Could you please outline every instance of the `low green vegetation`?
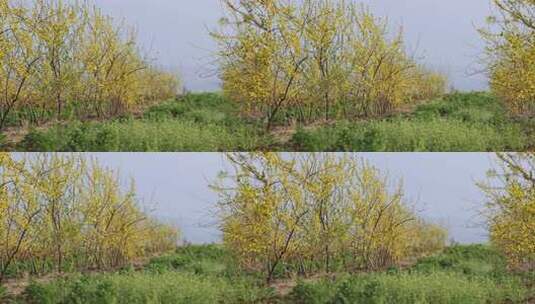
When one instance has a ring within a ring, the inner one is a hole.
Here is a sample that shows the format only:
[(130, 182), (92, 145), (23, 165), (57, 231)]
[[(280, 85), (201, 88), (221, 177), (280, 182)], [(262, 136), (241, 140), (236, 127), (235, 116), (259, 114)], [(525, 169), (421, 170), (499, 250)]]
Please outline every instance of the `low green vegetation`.
[(175, 303), (366, 303), (453, 303), (457, 304), (480, 303), (526, 303), (535, 296), (532, 287), (535, 277), (531, 274), (516, 274), (506, 271), (506, 260), (490, 247), (482, 245), (448, 247), (442, 254), (422, 259), (409, 269), (390, 269), (385, 272), (353, 274), (338, 273), (323, 277), (295, 279), (291, 278), (280, 279), (294, 287), (288, 291), (279, 290), (276, 286), (266, 286), (260, 274), (241, 271), (233, 257), (221, 245), (187, 246), (179, 248), (174, 253), (153, 259), (140, 270), (124, 269), (115, 273), (85, 274), (72, 274), (50, 281), (34, 281), (18, 296), (3, 296), (7, 303), (61, 304), (80, 303), (126, 303), (130, 304)]
[(369, 273), (353, 275), (345, 275), (332, 279), (326, 279), (310, 282), (300, 281), (289, 297), (296, 303), (396, 303), (401, 304), (428, 303), (523, 303), (534, 296), (533, 290), (529, 291), (529, 284), (533, 284), (533, 277), (525, 277), (507, 272), (505, 259), (489, 247), (480, 245), (472, 246), (458, 246), (450, 247), (442, 254), (420, 260), (417, 264), (406, 270), (392, 269), (383, 273)]
[(218, 94), (191, 94), (178, 101), (168, 101), (149, 109), (139, 118), (128, 117), (106, 122), (84, 122), (74, 121), (64, 125), (57, 125), (45, 130), (32, 130), (26, 136), (17, 149), (28, 151), (132, 151), (136, 152), (155, 151), (219, 151), (252, 150), (269, 144), (268, 139), (261, 134), (260, 128), (241, 119), (233, 109), (232, 104)]
[(459, 274), (443, 272), (428, 274), (417, 273), (411, 274), (406, 273), (394, 274), (367, 274), (349, 277), (332, 282), (326, 281), (311, 284), (301, 283), (297, 286), (293, 294), (296, 303), (405, 303), (409, 304), (418, 303), (521, 303), (523, 296), (516, 288), (518, 284), (514, 287), (506, 286), (497, 289), (497, 284), (491, 280), (483, 279), (471, 280)]
[(312, 129), (299, 129), (293, 137), (292, 142), (296, 150), (305, 151), (394, 151), (398, 152), (425, 151), (522, 151), (530, 149), (535, 142), (533, 132), (535, 128), (535, 120), (525, 120), (515, 121), (508, 117), (506, 110), (496, 98), (486, 93), (473, 93), (465, 94), (457, 93), (418, 107), (412, 113), (400, 115), (382, 120), (354, 122), (340, 121), (331, 126)]
[(488, 93), (455, 93), (417, 107), (412, 111), (383, 119), (352, 121), (339, 120), (335, 123), (312, 127), (308, 126), (289, 127), (291, 118), (277, 120), (279, 127), (269, 134), (264, 130), (262, 121), (255, 121), (241, 117), (235, 104), (216, 93), (188, 94), (179, 100), (171, 100), (152, 107), (137, 117), (125, 117), (109, 121), (97, 121), (81, 122), (76, 120), (51, 126), (47, 128), (32, 129), (19, 143), (12, 143), (0, 137), (0, 145), (4, 142), (4, 149), (26, 151), (216, 151), (273, 150), (296, 151), (523, 151), (535, 148), (535, 119), (525, 118), (512, 119), (501, 102)]
[(102, 123), (81, 123), (77, 122), (62, 126), (55, 127), (44, 132), (34, 131), (29, 133), (22, 144), (23, 150), (34, 151), (82, 151), (86, 152), (101, 151), (130, 151), (134, 152), (159, 151), (215, 151), (254, 150), (259, 143), (254, 133), (245, 127), (239, 127), (227, 129), (215, 124), (208, 123), (202, 125), (189, 121), (170, 120), (154, 121), (147, 121), (129, 120), (127, 121), (117, 121)]
[(72, 277), (65, 280), (59, 280), (47, 285), (31, 284), (27, 290), (27, 298), (29, 303), (92, 303), (96, 304), (117, 303), (131, 304), (138, 303), (254, 303), (262, 296), (261, 292), (246, 282), (238, 282), (227, 279), (210, 276), (193, 274), (185, 272), (169, 272), (160, 273), (131, 273), (104, 275), (92, 277)]
[(189, 246), (177, 249), (175, 253), (153, 259), (140, 270), (126, 269), (113, 273), (91, 274), (93, 275), (72, 274), (53, 281), (44, 283), (32, 282), (21, 297), (11, 300), (15, 303), (63, 304), (80, 303), (110, 304), (165, 303), (252, 303), (264, 302), (274, 297), (273, 290), (262, 285), (255, 277), (239, 273), (231, 258), (222, 247), (214, 245), (206, 246)]

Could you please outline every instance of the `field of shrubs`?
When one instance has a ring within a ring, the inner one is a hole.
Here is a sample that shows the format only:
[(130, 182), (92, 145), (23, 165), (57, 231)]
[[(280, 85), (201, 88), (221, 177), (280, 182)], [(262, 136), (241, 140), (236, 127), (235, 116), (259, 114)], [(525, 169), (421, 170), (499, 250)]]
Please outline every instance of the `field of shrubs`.
[(36, 151), (240, 151), (265, 150), (316, 151), (526, 151), (534, 149), (534, 32), (533, 0), (492, 0), (500, 16), (489, 16), (487, 27), (477, 29), (487, 46), (482, 57), (489, 82), (488, 93), (447, 93), (450, 82), (444, 74), (424, 64), (422, 59), (408, 51), (403, 25), (393, 26), (387, 16), (376, 15), (369, 7), (357, 2), (319, 0), (250, 2), (222, 0), (220, 9), (224, 16), (217, 29), (207, 32), (217, 46), (212, 57), (221, 86), (218, 94), (201, 93), (191, 94), (172, 100), (184, 91), (175, 72), (159, 67), (139, 43), (136, 31), (127, 21), (120, 23), (91, 3), (66, 3), (56, 0), (43, 0), (31, 5), (23, 1), (4, 1), (0, 8), (0, 80), (4, 85), (0, 100), (0, 146), (1, 150)]
[(133, 184), (125, 189), (117, 172), (82, 154), (19, 154), (0, 153), (0, 299), (0, 303), (62, 304), (91, 303), (127, 304), (182, 303), (361, 303), (483, 304), (530, 303), (534, 300), (535, 264), (533, 253), (533, 184), (534, 154), (496, 154), (501, 167), (489, 173), (489, 181), (476, 184), (486, 197), (481, 210), (488, 226), (488, 244), (461, 245), (449, 240), (448, 229), (421, 215), (405, 192), (404, 184), (354, 155), (303, 153), (287, 155), (280, 153), (226, 153), (228, 168), (208, 184), (218, 197), (211, 210), (218, 220), (214, 224), (222, 234), (220, 243), (208, 245), (189, 245), (177, 226), (158, 219), (142, 201)]

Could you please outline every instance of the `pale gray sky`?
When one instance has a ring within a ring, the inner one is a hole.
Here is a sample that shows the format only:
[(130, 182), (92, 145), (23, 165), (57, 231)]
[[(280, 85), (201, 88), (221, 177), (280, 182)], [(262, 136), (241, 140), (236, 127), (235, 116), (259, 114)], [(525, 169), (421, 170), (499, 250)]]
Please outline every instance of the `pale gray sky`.
[[(407, 197), (417, 203), (417, 208), (424, 217), (444, 224), (449, 229), (451, 238), (463, 243), (486, 242), (487, 234), (480, 224), (481, 219), (477, 219), (477, 211), (484, 199), (474, 182), (485, 180), (486, 172), (493, 166), (494, 154), (448, 153), (359, 153), (361, 157), (368, 160), (382, 171), (389, 174), (393, 180), (403, 178)], [(102, 164), (112, 168), (120, 169), (122, 178), (127, 182), (130, 176), (135, 179), (139, 196), (146, 202), (155, 202), (157, 207), (153, 213), (158, 217), (175, 223), (182, 229), (185, 239), (197, 243), (213, 242), (219, 240), (219, 232), (215, 226), (216, 221), (213, 215), (213, 207), (218, 197), (208, 188), (209, 183), (214, 180), (219, 172), (227, 167), (223, 154), (211, 153), (87, 153), (98, 158)]]
[[(409, 50), (418, 50), (417, 54), (424, 56), (424, 61), (434, 68), (446, 73), (455, 87), (462, 90), (481, 90), (487, 88), (487, 81), (485, 75), (470, 76), (476, 68), (476, 64), (483, 49), (483, 44), (475, 29), (485, 24), (485, 19), (491, 12), (490, 0), (360, 0), (369, 5), (378, 16), (389, 16), (391, 23), (396, 26), (403, 25)], [(214, 77), (205, 77), (213, 71), (211, 54), (214, 50), (214, 44), (208, 34), (208, 29), (215, 29), (221, 14), (221, 6), (218, 0), (95, 0), (98, 6), (118, 18), (123, 18), (138, 28), (141, 41), (146, 49), (150, 49), (161, 65), (180, 69), (187, 88), (191, 90), (216, 90), (220, 82)]]

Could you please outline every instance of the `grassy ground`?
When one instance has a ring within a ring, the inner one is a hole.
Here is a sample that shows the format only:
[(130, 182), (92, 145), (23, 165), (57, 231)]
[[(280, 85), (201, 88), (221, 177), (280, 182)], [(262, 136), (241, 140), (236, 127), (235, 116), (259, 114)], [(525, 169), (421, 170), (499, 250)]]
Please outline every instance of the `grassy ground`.
[[(271, 286), (265, 286), (260, 274), (240, 272), (231, 255), (217, 245), (180, 247), (176, 253), (153, 259), (142, 270), (125, 269), (115, 273), (86, 275), (72, 274), (59, 279), (33, 282), (18, 296), (4, 294), (3, 301), (7, 303), (56, 303), (60, 304), (81, 303), (126, 303), (130, 304), (175, 303), (398, 303), (431, 303), (435, 304), (448, 303), (462, 304), (475, 303), (529, 303), (535, 295), (533, 288), (535, 274), (513, 274), (506, 271), (504, 259), (489, 247), (480, 245), (450, 247), (442, 254), (421, 260), (415, 265), (405, 270), (393, 269), (379, 273), (353, 274), (340, 274), (304, 279), (287, 279), (285, 284), (278, 283)], [(279, 286), (293, 286), (289, 291), (280, 290)]]
[(160, 151), (240, 151), (252, 150), (270, 144), (268, 137), (263, 135), (262, 128), (239, 117), (232, 104), (218, 94), (190, 94), (179, 101), (171, 100), (150, 108), (139, 118), (128, 117), (106, 122), (85, 122), (75, 121), (68, 123), (55, 125), (45, 129), (33, 129), (17, 144), (11, 144), (13, 150), (28, 151), (83, 151), (87, 152), (100, 151), (127, 151), (131, 152)]
[(342, 121), (330, 126), (309, 130), (299, 129), (293, 137), (292, 143), (296, 150), (315, 151), (393, 151), (397, 152), (428, 151), (432, 152), (441, 151), (477, 151), (481, 152), (492, 151), (523, 151), (535, 148), (535, 119), (522, 119), (514, 120), (507, 116), (507, 112), (497, 99), (486, 93), (456, 93), (417, 107), (413, 112), (396, 116), (382, 120), (358, 122), (350, 122)]
[(168, 101), (153, 107), (137, 118), (123, 118), (106, 122), (84, 122), (74, 121), (31, 130), (23, 136), (9, 136), (0, 140), (4, 142), (4, 149), (24, 151), (219, 151), (271, 150), (292, 151), (482, 151), (522, 151), (535, 149), (535, 118), (512, 119), (498, 100), (488, 93), (456, 93), (420, 106), (408, 113), (399, 114), (385, 119), (362, 121), (340, 121), (322, 125), (293, 127), (279, 126), (276, 131), (268, 134), (264, 131), (260, 122), (243, 119), (238, 114), (234, 104), (217, 94), (206, 93), (189, 95), (178, 101)]
[(334, 279), (328, 279), (312, 282), (299, 282), (290, 295), (290, 299), (297, 303), (393, 303), (461, 303), (531, 303), (535, 294), (532, 288), (535, 278), (534, 274), (512, 274), (507, 272), (504, 259), (489, 247), (478, 245), (474, 246), (456, 246), (448, 248), (443, 254), (421, 260), (414, 266), (406, 270), (391, 269), (387, 272), (340, 276)]

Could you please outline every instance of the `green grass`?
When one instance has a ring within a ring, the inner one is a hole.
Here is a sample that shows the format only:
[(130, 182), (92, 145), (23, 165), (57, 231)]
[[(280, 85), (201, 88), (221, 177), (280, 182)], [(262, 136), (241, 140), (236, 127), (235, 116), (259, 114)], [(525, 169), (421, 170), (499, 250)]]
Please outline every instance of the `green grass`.
[(497, 128), (484, 124), (467, 124), (456, 121), (441, 119), (410, 121), (402, 119), (395, 119), (384, 121), (377, 121), (365, 123), (339, 123), (332, 127), (328, 127), (310, 131), (299, 130), (294, 136), (292, 140), (297, 150), (310, 152), (317, 151), (368, 151), (409, 152), (471, 152), (494, 151), (522, 151), (526, 149), (527, 138), (523, 135), (521, 130), (517, 126), (509, 125), (502, 128)]
[(169, 101), (149, 109), (141, 119), (126, 118), (107, 122), (82, 122), (76, 121), (63, 125), (58, 125), (46, 130), (32, 130), (19, 145), (18, 150), (29, 151), (84, 151), (88, 152), (99, 151), (130, 151), (134, 152), (157, 151), (222, 151), (253, 150), (269, 144), (268, 138), (261, 135), (261, 128), (256, 127), (240, 118), (233, 111), (230, 103), (218, 94), (197, 94), (190, 95), (179, 101)]
[[(413, 112), (382, 119), (354, 121), (339, 121), (334, 124), (312, 128), (299, 127), (289, 141), (266, 133), (261, 122), (243, 118), (239, 114), (237, 105), (216, 93), (189, 94), (180, 100), (168, 101), (149, 109), (138, 118), (124, 118), (103, 122), (83, 122), (75, 121), (29, 132), (23, 141), (10, 149), (22, 151), (230, 151), (272, 150), (293, 151), (395, 151), (403, 152), (422, 151), (479, 151), (523, 151), (535, 148), (535, 118), (512, 119), (499, 101), (489, 93), (456, 93), (417, 107)], [(0, 135), (0, 146), (3, 141)]]
[(180, 272), (167, 272), (161, 273), (140, 272), (136, 273), (111, 274), (89, 277), (85, 276), (71, 277), (48, 284), (33, 284), (28, 287), (26, 294), (26, 301), (33, 303), (49, 304), (56, 303), (134, 304), (149, 303), (253, 303), (269, 295), (260, 288), (243, 281), (231, 281), (223, 278)]
[(480, 245), (472, 246), (456, 246), (448, 248), (445, 252), (439, 255), (423, 259), (414, 266), (407, 270), (393, 270), (383, 273), (372, 273), (353, 275), (345, 275), (333, 280), (322, 280), (314, 282), (299, 282), (290, 296), (289, 302), (300, 303), (365, 303), (376, 304), (391, 303), (408, 304), (415, 303), (428, 304), (515, 303), (524, 303), (535, 294), (526, 287), (529, 283), (523, 276), (507, 273), (504, 258), (491, 248)]
[(0, 285), (0, 304), (7, 296), (7, 289), (3, 286)]
[(459, 274), (444, 272), (424, 274), (415, 273), (411, 274), (406, 273), (394, 274), (365, 274), (353, 276), (333, 282), (325, 281), (309, 285), (301, 283), (294, 291), (293, 295), (295, 303), (368, 303), (372, 304), (387, 303), (410, 304), (414, 303), (445, 304), (508, 303), (521, 303), (525, 298), (517, 285), (509, 286), (499, 286), (491, 280), (483, 278), (475, 279), (470, 279)]
[(447, 248), (443, 254), (438, 255), (421, 259), (412, 269), (414, 271), (431, 273), (432, 272), (449, 270), (460, 273), (465, 275), (497, 277), (508, 274), (506, 270), (507, 266), (507, 262), (504, 257), (491, 247), (484, 245), (473, 245), (471, 246), (456, 246)]
[(257, 137), (255, 132), (245, 127), (236, 127), (231, 129), (223, 128), (216, 124), (205, 124), (201, 125), (190, 121), (173, 120), (149, 121), (130, 120), (122, 122), (117, 121), (102, 123), (81, 123), (77, 122), (52, 128), (44, 132), (38, 131), (31, 131), (22, 143), (20, 149), (26, 151), (90, 152), (97, 151), (127, 151), (131, 152), (168, 151), (222, 151), (253, 150), (262, 145), (262, 141)]
[[(17, 261), (10, 263), (10, 264), (5, 271), (4, 276), (7, 279), (18, 279), (22, 278), (26, 275), (44, 275), (52, 273), (57, 271), (57, 265), (56, 261), (53, 256), (48, 258), (48, 259), (40, 261), (40, 263), (35, 263), (32, 261)], [(68, 258), (63, 260), (61, 270), (63, 272), (71, 272), (77, 269), (77, 265), (76, 261)]]
[(4, 147), (6, 144), (6, 136), (4, 134), (0, 133), (0, 148)]
[(188, 246), (177, 249), (176, 253), (152, 259), (141, 271), (126, 270), (115, 273), (91, 275), (74, 274), (65, 278), (46, 283), (32, 283), (18, 300), (23, 303), (49, 304), (92, 303), (114, 304), (193, 303), (259, 303), (274, 298), (273, 289), (264, 286), (253, 276), (238, 272), (231, 256), (221, 246), (211, 245), (208, 246)]
[(506, 111), (496, 99), (487, 93), (450, 94), (442, 99), (420, 106), (412, 113), (382, 120), (355, 122), (349, 122), (343, 121), (331, 126), (309, 130), (299, 129), (291, 140), (296, 150), (303, 151), (397, 151), (401, 152), (424, 151), (434, 152), (439, 151), (523, 151), (532, 147), (535, 142), (534, 131), (535, 121), (514, 121), (507, 117)]
[(229, 278), (235, 278), (244, 275), (238, 270), (237, 262), (233, 259), (232, 255), (225, 250), (222, 246), (214, 245), (208, 245), (204, 246), (186, 246), (177, 249), (175, 253), (152, 259), (145, 267), (146, 270), (156, 272), (174, 271), (189, 272), (195, 274), (221, 276)]
[(11, 110), (5, 120), (5, 127), (14, 127), (28, 125), (37, 125), (43, 122), (55, 120), (72, 120), (77, 118), (75, 117), (80, 117), (79, 113), (84, 111), (83, 110), (84, 103), (73, 101), (66, 104), (63, 108), (60, 116), (58, 118), (57, 109), (54, 107), (46, 109), (31, 107), (33, 106), (24, 105), (20, 108)]
[(241, 272), (232, 256), (221, 245), (202, 246), (188, 246), (180, 248), (174, 253), (153, 259), (141, 270), (128, 269), (114, 273), (86, 275), (74, 274), (48, 282), (33, 282), (20, 297), (11, 299), (11, 303), (62, 304), (88, 303), (123, 304), (184, 303), (326, 303), (357, 303), (400, 304), (425, 303), (486, 304), (525, 303), (535, 295), (528, 287), (533, 283), (534, 275), (509, 273), (504, 258), (491, 247), (482, 245), (448, 247), (442, 254), (422, 259), (409, 269), (391, 269), (385, 272), (352, 274), (339, 273), (329, 279), (303, 280), (299, 279), (295, 288), (286, 296), (277, 295), (274, 289), (264, 285), (261, 274)]

